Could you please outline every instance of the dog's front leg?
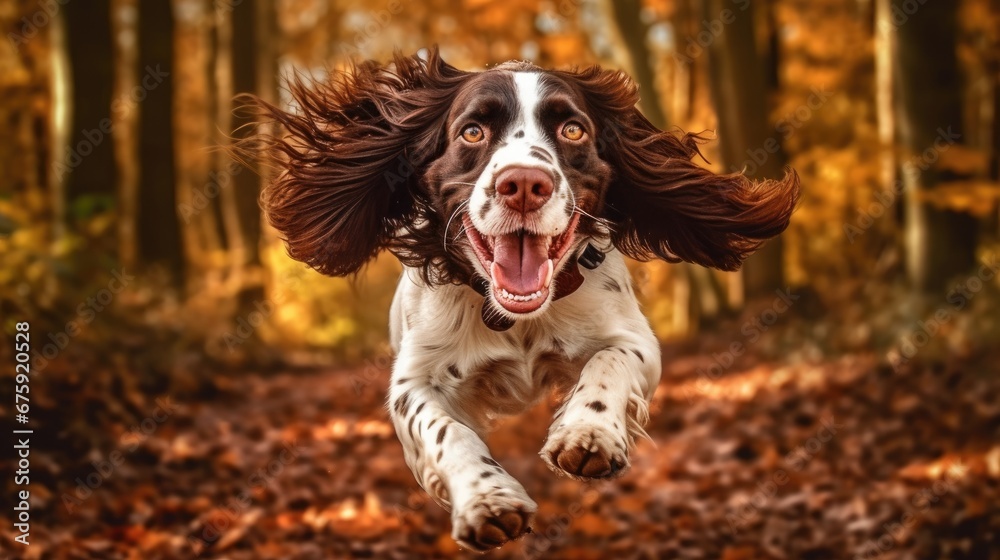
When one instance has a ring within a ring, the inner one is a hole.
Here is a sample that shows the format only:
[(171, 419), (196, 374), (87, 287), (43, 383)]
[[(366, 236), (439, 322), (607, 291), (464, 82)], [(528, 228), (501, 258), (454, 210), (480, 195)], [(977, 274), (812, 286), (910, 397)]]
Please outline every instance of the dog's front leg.
[(621, 475), (629, 466), (628, 455), (637, 437), (645, 434), (643, 427), (648, 419), (648, 404), (660, 376), (660, 353), (658, 345), (650, 332), (649, 336), (621, 341), (595, 354), (584, 367), (577, 385), (556, 416), (540, 455), (553, 471), (578, 479), (597, 478), (609, 478)]
[(451, 510), (454, 538), (462, 545), (476, 551), (484, 551), (518, 538), (530, 530), (529, 526), (538, 506), (526, 493), (522, 485), (512, 477), (492, 458), (486, 445), (473, 427), (474, 423), (453, 405), (457, 380), (446, 366), (439, 372), (427, 372), (427, 364), (416, 365), (404, 346), (394, 368), (389, 402), (390, 412), (398, 436), (403, 445), (405, 459), (419, 484), (443, 507)]

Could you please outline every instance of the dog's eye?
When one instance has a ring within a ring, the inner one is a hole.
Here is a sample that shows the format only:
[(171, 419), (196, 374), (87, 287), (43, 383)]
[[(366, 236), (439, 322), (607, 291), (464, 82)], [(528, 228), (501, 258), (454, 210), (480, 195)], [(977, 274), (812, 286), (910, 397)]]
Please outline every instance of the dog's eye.
[(577, 141), (584, 137), (584, 131), (582, 126), (578, 123), (574, 122), (570, 122), (563, 126), (562, 131), (562, 136), (572, 141)]
[(473, 143), (477, 143), (483, 140), (485, 136), (483, 129), (477, 125), (469, 125), (462, 130), (462, 138), (468, 142)]

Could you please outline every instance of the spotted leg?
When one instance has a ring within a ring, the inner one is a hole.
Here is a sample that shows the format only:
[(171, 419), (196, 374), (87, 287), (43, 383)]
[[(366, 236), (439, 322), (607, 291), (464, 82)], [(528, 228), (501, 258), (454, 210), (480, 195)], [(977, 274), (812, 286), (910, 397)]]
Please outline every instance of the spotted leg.
[(526, 493), (522, 485), (505, 471), (492, 457), (477, 431), (470, 427), (475, 424), (449, 404), (448, 388), (436, 384), (429, 378), (414, 375), (406, 366), (405, 349), (395, 365), (390, 396), (390, 412), (396, 431), (404, 449), (405, 459), (418, 482), (437, 503), (451, 511), (453, 526), (452, 535), (460, 545), (479, 552), (498, 547), (529, 532), (529, 525), (538, 507)]
[(628, 455), (637, 437), (645, 435), (643, 427), (648, 419), (648, 404), (660, 376), (660, 350), (654, 339), (647, 337), (612, 346), (595, 354), (587, 363), (573, 392), (557, 414), (540, 455), (550, 468), (557, 472), (578, 479), (619, 477), (629, 466)]

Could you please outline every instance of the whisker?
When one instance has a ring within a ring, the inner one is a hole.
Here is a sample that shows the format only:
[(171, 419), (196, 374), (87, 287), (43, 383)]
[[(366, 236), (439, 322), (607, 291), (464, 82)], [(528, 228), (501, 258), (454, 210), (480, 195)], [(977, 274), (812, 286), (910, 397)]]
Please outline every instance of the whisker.
[(574, 207), (572, 212), (574, 212), (591, 219), (610, 230), (614, 232), (615, 228), (612, 222), (606, 219), (596, 217), (584, 211), (578, 207)]
[(596, 217), (584, 211), (578, 207), (574, 207), (572, 211), (581, 215), (589, 218), (600, 223), (604, 223), (608, 220)]
[(468, 205), (470, 201), (466, 200), (458, 205), (453, 213), (449, 218), (446, 224), (443, 237), (443, 250), (447, 253), (447, 243), (448, 239), (447, 232), (450, 228), (451, 223), (455, 217), (462, 209), (464, 207)]
[(571, 188), (568, 191), (572, 199), (573, 211), (591, 219), (607, 228), (611, 231), (615, 229), (611, 222), (605, 219), (598, 218), (582, 210), (577, 204), (575, 196)]
[(575, 194), (572, 189), (573, 188), (568, 188), (568, 192), (571, 198), (573, 207), (578, 209), (577, 202), (575, 196)]

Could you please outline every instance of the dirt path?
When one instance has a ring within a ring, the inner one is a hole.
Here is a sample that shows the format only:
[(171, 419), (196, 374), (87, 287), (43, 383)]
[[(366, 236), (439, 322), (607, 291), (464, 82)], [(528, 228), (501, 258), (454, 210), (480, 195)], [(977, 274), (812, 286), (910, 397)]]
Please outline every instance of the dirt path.
[[(848, 357), (830, 363), (784, 367), (750, 361), (712, 378), (712, 354), (672, 355), (668, 352), (664, 377), (654, 403), (650, 435), (633, 456), (633, 470), (620, 480), (586, 485), (554, 476), (537, 457), (549, 421), (547, 405), (504, 423), (490, 441), (494, 454), (541, 505), (533, 535), (488, 556), (498, 558), (1000, 558), (1000, 379), (955, 369), (879, 369), (870, 357)], [(383, 407), (386, 375), (334, 371), (226, 378), (222, 397), (199, 403), (175, 402), (168, 418), (134, 446), (122, 445), (123, 462), (69, 512), (60, 494), (77, 490), (64, 475), (33, 526), (31, 557), (48, 558), (327, 558), (405, 558), (462, 556), (450, 538), (448, 516), (420, 492), (409, 473)], [(109, 451), (87, 458), (100, 464)], [(12, 527), (1, 526), (7, 546)]]

